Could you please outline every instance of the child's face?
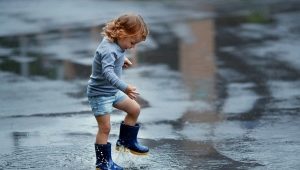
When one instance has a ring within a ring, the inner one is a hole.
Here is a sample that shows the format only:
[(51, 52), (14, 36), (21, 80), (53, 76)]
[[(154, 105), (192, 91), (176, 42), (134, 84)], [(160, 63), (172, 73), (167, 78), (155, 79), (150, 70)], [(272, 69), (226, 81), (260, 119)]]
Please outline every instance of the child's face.
[(141, 38), (139, 37), (124, 37), (126, 38), (121, 38), (117, 40), (118, 45), (123, 49), (125, 50), (126, 49), (131, 49), (131, 48), (135, 47), (135, 45), (139, 43), (140, 41), (141, 43)]

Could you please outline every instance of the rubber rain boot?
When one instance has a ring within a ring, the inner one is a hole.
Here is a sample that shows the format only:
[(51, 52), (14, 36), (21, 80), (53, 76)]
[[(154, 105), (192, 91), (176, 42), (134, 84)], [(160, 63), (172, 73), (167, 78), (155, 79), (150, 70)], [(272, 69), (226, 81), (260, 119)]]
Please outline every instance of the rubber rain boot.
[(107, 144), (95, 144), (96, 160), (96, 170), (123, 170), (123, 168), (119, 166), (112, 161), (111, 154), (111, 143), (108, 142)]
[(132, 154), (141, 155), (147, 155), (148, 151), (149, 153), (149, 148), (146, 146), (140, 145), (137, 140), (137, 137), (140, 126), (141, 125), (137, 124), (134, 126), (127, 125), (122, 122), (120, 126), (120, 129), (119, 138), (116, 144), (116, 150), (120, 151), (121, 149), (122, 151), (122, 147), (129, 150)]

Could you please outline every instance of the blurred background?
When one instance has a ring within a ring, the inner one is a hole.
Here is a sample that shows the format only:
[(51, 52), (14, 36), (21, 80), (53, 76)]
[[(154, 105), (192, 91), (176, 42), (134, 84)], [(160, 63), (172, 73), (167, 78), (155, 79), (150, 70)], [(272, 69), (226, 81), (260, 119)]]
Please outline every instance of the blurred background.
[[(126, 169), (253, 169), (300, 169), (300, 128), (299, 124), (300, 98), (300, 0), (184, 0), (151, 0), (63, 0), (0, 0), (0, 163), (0, 169), (33, 169), (37, 170), (70, 169), (83, 170), (94, 169), (95, 158), (94, 151), (94, 144), (97, 126), (87, 102), (86, 91), (87, 81), (90, 75), (94, 52), (102, 38), (100, 33), (105, 23), (123, 13), (132, 12), (142, 15), (151, 30), (146, 41), (126, 53), (134, 63), (133, 67), (124, 71), (123, 80), (136, 86), (141, 95), (138, 101), (143, 108), (139, 120), (143, 126), (138, 135), (141, 142), (150, 147), (150, 155), (146, 157), (138, 157), (128, 154), (113, 152), (113, 160)], [(114, 145), (118, 136), (119, 124), (125, 114), (116, 110), (111, 115), (112, 126), (110, 140)]]

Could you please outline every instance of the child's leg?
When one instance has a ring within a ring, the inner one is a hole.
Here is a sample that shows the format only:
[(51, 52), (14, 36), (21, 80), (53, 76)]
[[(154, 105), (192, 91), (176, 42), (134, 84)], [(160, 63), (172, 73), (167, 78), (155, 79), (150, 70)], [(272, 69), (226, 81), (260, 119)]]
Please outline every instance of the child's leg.
[(112, 109), (113, 102), (115, 97), (113, 96), (105, 97), (98, 96), (94, 97), (89, 97), (88, 100), (95, 117), (97, 121), (98, 127), (98, 131), (96, 137), (95, 145), (96, 161), (96, 170), (103, 170), (107, 169), (116, 170), (123, 170), (123, 168), (114, 163), (111, 157), (111, 143), (108, 142), (108, 139), (111, 127), (110, 122), (110, 114), (113, 108)]
[(124, 122), (121, 123), (120, 128), (119, 138), (116, 145), (117, 145), (116, 149), (120, 151), (120, 148), (124, 147), (130, 150), (130, 152), (136, 154), (140, 155), (144, 155), (148, 153), (149, 149), (147, 146), (142, 145), (137, 141), (137, 137), (140, 126), (137, 122), (138, 117), (140, 113), (140, 107), (138, 103), (134, 100), (133, 100), (126, 96), (127, 97), (123, 100), (115, 104), (114, 106), (118, 109), (125, 111), (127, 114), (125, 118)]
[(96, 138), (95, 146), (96, 160), (96, 170), (107, 170), (105, 169), (114, 170), (123, 170), (123, 168), (113, 162), (111, 155), (111, 143), (108, 142), (108, 138), (110, 130), (110, 115), (108, 114), (104, 114), (106, 115), (97, 116), (95, 117), (97, 121), (98, 125), (98, 132)]
[(124, 123), (127, 125), (134, 126), (136, 124), (138, 117), (140, 113), (140, 105), (134, 100), (133, 100), (126, 96), (126, 98), (113, 106), (120, 110), (125, 111), (127, 114), (124, 120)]
[(97, 121), (98, 125), (98, 131), (96, 137), (96, 142), (94, 143), (99, 144), (107, 144), (108, 138), (110, 131), (111, 126), (110, 123), (110, 115), (108, 114), (104, 114), (106, 115), (97, 116), (95, 117)]

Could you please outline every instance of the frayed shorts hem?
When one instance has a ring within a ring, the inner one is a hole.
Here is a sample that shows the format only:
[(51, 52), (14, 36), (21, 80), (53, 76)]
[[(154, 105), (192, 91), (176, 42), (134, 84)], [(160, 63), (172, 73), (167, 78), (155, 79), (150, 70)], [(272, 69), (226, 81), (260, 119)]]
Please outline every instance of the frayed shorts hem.
[(126, 94), (121, 91), (118, 91), (115, 95), (111, 96), (96, 96), (90, 97), (89, 95), (88, 100), (89, 104), (95, 117), (100, 116), (107, 115), (105, 114), (110, 114), (113, 110), (113, 106), (120, 102), (121, 102), (126, 98)]

